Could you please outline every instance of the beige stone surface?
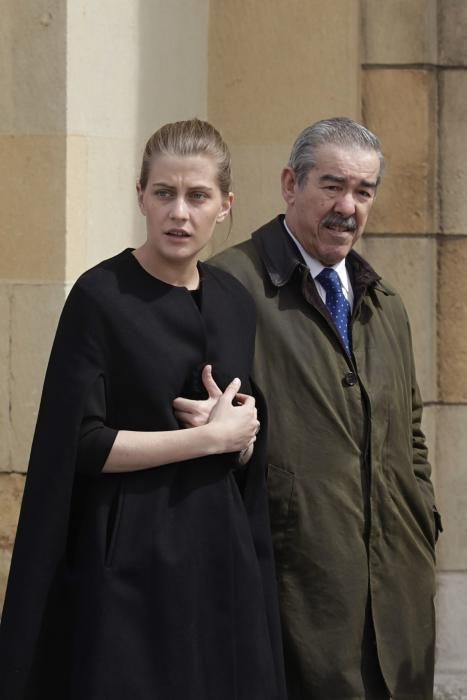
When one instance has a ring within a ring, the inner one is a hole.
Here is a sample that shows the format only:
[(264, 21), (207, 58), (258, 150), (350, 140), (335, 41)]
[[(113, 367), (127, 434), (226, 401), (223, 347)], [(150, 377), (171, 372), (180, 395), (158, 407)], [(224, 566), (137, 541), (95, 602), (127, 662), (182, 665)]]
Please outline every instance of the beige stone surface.
[(0, 279), (14, 280), (54, 281), (63, 278), (65, 249), (65, 140), (63, 136), (25, 136), (0, 136), (0, 200), (2, 248), (0, 259)]
[(11, 558), (11, 553), (15, 537), (18, 518), (24, 485), (24, 476), (17, 474), (0, 474), (0, 609), (3, 601)]
[(12, 454), (11, 469), (20, 473), (27, 469), (29, 454), (42, 388), (48, 358), (59, 315), (64, 302), (64, 285), (56, 285), (14, 285), (12, 292), (11, 319), (11, 377), (10, 381), (11, 391), (11, 444)]
[(467, 293), (467, 236), (465, 239), (443, 240), (440, 244), (439, 272), (440, 280), (438, 318), (439, 340), (438, 352), (439, 356), (440, 386), (440, 397), (446, 402), (467, 402), (467, 307), (466, 303)]
[[(467, 627), (467, 572), (447, 572), (438, 574), (438, 588), (436, 601), (437, 613), (437, 657), (436, 669), (438, 674), (446, 674), (467, 673), (467, 655), (465, 649), (465, 631)], [(454, 694), (446, 696), (454, 698), (465, 698), (465, 695), (458, 695)], [(461, 690), (466, 690), (465, 685)]]
[[(68, 136), (66, 142), (66, 247), (64, 280), (75, 280), (86, 268), (86, 256), (88, 228), (87, 229), (88, 217), (87, 195), (88, 187), (88, 165), (87, 138), (83, 136)], [(107, 183), (114, 173), (113, 168), (109, 168), (101, 177)]]
[(121, 0), (102, 0), (95, 2), (88, 0), (74, 0), (67, 3), (67, 130), (69, 134), (89, 134), (115, 137), (119, 135), (126, 136), (134, 132), (137, 119), (138, 57), (138, 3)]
[(166, 122), (191, 118), (195, 116), (206, 119), (208, 107), (208, 39), (209, 7), (220, 0), (153, 0), (149, 2), (139, 2), (139, 34), (138, 38), (139, 64), (137, 92), (138, 102), (138, 134), (146, 140), (153, 131)]
[[(441, 96), (440, 107), (440, 176), (441, 198), (441, 223), (443, 232), (467, 235), (467, 159), (466, 154), (467, 132), (467, 69), (465, 70), (445, 70), (440, 75), (440, 92)], [(465, 42), (467, 44), (467, 36)]]
[(286, 144), (289, 148), (300, 130), (317, 119), (344, 114), (356, 118), (360, 112), (360, 56), (359, 3), (355, 0), (336, 3), (324, 3), (320, 0), (288, 0), (270, 0), (266, 3), (243, 0), (213, 0), (210, 4), (209, 29), (209, 70), (208, 117), (222, 129), (229, 144)]
[(467, 471), (466, 466), (467, 444), (467, 405), (445, 405), (438, 408), (437, 425), (437, 495), (439, 507), (443, 519), (444, 531), (438, 546), (438, 561), (440, 570), (453, 571), (467, 571)]
[(212, 245), (212, 252), (218, 252), (248, 238), (254, 230), (268, 221), (284, 210), (284, 202), (281, 195), (280, 180), (281, 171), (287, 162), (291, 145), (236, 145), (231, 146), (235, 199), (233, 209), (233, 225), (230, 235), (228, 235), (228, 225), (217, 230)]
[(205, 116), (207, 95), (207, 46), (208, 0), (172, 0), (168, 3), (161, 0), (149, 2), (129, 2), (125, 0), (74, 0), (68, 4), (67, 85), (68, 133), (126, 139), (143, 133), (148, 135), (165, 122), (195, 116)]
[(376, 69), (363, 71), (363, 111), (365, 123), (381, 139), (387, 163), (386, 173), (377, 198), (366, 230), (379, 233), (421, 233), (437, 231), (437, 189), (436, 174), (437, 152), (436, 123), (436, 79), (434, 73), (426, 70), (398, 69)]
[(362, 250), (363, 254), (388, 283), (395, 287), (400, 294), (406, 306), (411, 325), (418, 380), (424, 401), (435, 401), (437, 397), (437, 385), (436, 381), (437, 369), (436, 347), (437, 343), (436, 307), (437, 293), (437, 253), (436, 240), (427, 238), (389, 237), (373, 237), (369, 238), (364, 236)]
[(13, 21), (12, 12), (13, 3), (12, 0), (8, 2), (4, 0), (2, 7), (2, 20), (0, 26), (0, 84), (2, 88), (0, 91), (0, 132), (11, 132), (14, 124), (14, 73), (12, 43), (11, 38), (13, 33), (12, 26)]
[(25, 132), (33, 134), (47, 134), (62, 133), (65, 127), (66, 113), (65, 104), (66, 28), (66, 3), (56, 0), (2, 0), (0, 14), (0, 120), (0, 133), (20, 134)]
[(396, 64), (437, 63), (437, 0), (363, 0), (362, 7), (362, 20), (364, 43), (364, 62), (376, 64)]
[(446, 65), (467, 66), (467, 4), (465, 0), (441, 0), (439, 4), (439, 57), (441, 65)]
[(10, 387), (10, 379), (9, 375), (10, 365), (10, 301), (11, 291), (9, 286), (4, 284), (0, 284), (0, 472), (9, 471), (10, 465), (9, 426), (10, 422), (9, 411)]
[(429, 405), (424, 407), (422, 418), (422, 429), (425, 435), (428, 448), (428, 458), (432, 468), (431, 478), (435, 491), (435, 496), (437, 500), (437, 474), (436, 455), (437, 433), (437, 419), (438, 405)]
[[(130, 140), (96, 137), (87, 137), (86, 142), (87, 162), (84, 182), (80, 195), (85, 197), (83, 204), (86, 214), (84, 269), (85, 269), (135, 243), (138, 232), (144, 231), (144, 220), (137, 207), (136, 192), (136, 181), (138, 168), (134, 142)], [(84, 270), (79, 270), (75, 267), (76, 274)], [(68, 275), (67, 280), (72, 279), (73, 275)]]

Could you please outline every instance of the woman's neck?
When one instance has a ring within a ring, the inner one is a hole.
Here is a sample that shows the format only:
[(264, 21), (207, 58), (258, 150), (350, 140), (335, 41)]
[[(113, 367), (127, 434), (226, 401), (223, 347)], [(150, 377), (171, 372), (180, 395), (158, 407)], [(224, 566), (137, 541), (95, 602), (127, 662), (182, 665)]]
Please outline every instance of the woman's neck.
[(133, 254), (145, 271), (151, 275), (164, 282), (174, 286), (185, 287), (190, 290), (194, 290), (198, 288), (200, 279), (197, 264), (197, 259), (186, 261), (180, 261), (180, 263), (165, 260), (155, 255), (144, 244), (133, 251)]

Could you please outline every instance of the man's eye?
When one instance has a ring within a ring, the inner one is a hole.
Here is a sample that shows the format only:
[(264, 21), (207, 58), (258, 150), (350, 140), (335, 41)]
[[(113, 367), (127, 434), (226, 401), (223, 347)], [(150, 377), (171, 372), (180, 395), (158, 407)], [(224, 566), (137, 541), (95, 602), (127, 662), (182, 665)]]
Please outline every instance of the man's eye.
[(326, 186), (326, 188), (328, 191), (335, 192), (339, 191), (339, 186), (335, 185), (330, 185)]
[(370, 199), (372, 197), (372, 193), (368, 191), (363, 190), (359, 192), (360, 196), (366, 199)]

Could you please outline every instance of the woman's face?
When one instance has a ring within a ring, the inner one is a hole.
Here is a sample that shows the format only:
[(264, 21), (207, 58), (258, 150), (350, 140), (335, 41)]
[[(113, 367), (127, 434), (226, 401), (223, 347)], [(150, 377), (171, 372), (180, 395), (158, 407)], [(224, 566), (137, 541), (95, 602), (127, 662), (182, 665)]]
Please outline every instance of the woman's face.
[(145, 190), (138, 184), (137, 188), (139, 207), (146, 218), (147, 236), (147, 244), (152, 252), (168, 262), (189, 262), (198, 258), (199, 253), (211, 239), (216, 223), (223, 221), (229, 213), (233, 199), (232, 193), (225, 195), (221, 193), (217, 181), (217, 167), (215, 162), (210, 156), (204, 155), (183, 156), (159, 155), (153, 159)]

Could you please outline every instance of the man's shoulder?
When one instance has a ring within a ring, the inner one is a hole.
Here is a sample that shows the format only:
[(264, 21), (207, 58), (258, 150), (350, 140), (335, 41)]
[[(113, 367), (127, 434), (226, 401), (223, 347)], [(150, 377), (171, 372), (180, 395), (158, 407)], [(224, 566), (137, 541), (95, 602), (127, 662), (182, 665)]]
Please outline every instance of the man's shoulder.
[(268, 245), (272, 243), (276, 237), (283, 235), (282, 227), (279, 216), (252, 233), (250, 238), (221, 252), (208, 261), (214, 265), (228, 271), (250, 288), (255, 281), (263, 281), (267, 276), (266, 265), (268, 257)]

